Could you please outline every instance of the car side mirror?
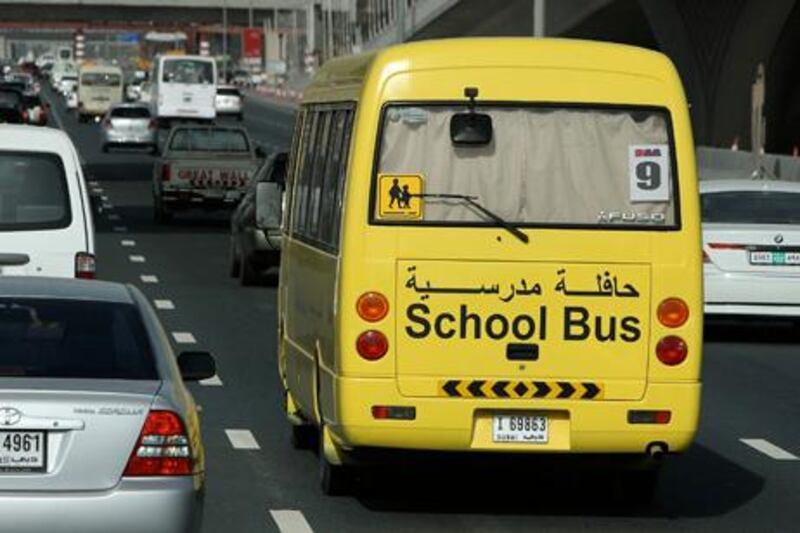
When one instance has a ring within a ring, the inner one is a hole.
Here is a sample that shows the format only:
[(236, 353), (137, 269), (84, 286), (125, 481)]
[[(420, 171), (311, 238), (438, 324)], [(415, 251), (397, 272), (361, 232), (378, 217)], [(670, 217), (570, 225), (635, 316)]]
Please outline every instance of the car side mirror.
[(177, 361), (182, 378), (186, 381), (197, 381), (207, 379), (216, 375), (216, 365), (213, 357), (209, 352), (193, 351), (187, 351), (180, 354)]
[(283, 190), (279, 183), (273, 182), (261, 182), (257, 184), (256, 193), (256, 224), (259, 229), (275, 229), (280, 227), (282, 216), (282, 200)]

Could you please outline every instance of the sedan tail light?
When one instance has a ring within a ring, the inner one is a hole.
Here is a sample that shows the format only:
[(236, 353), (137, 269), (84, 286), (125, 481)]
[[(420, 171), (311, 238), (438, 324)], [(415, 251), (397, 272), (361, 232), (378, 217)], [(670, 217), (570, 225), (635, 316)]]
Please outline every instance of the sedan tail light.
[(166, 163), (162, 165), (162, 169), (161, 176), (162, 181), (170, 181), (171, 177), (171, 165), (167, 163)]
[(156, 120), (155, 119), (151, 119), (148, 124), (148, 129), (152, 130), (156, 130), (158, 126), (158, 124)]
[(183, 422), (177, 414), (171, 411), (163, 410), (152, 410), (148, 414), (135, 447), (131, 455), (123, 475), (128, 476), (174, 476), (191, 475), (193, 471), (193, 462), (190, 449), (188, 436)]
[(96, 274), (96, 260), (94, 255), (84, 252), (78, 252), (75, 257), (75, 277), (82, 279), (94, 279)]

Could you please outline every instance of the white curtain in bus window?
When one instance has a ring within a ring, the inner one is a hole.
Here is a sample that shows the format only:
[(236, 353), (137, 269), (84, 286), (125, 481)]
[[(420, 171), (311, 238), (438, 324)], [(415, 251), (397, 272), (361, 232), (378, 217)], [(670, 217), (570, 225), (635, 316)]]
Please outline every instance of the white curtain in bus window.
[[(476, 197), (476, 201), (510, 222), (521, 224), (566, 224), (595, 225), (604, 223), (669, 226), (675, 223), (675, 201), (671, 178), (668, 125), (665, 113), (649, 110), (478, 106), (477, 111), (492, 116), (493, 138), (489, 144), (480, 146), (455, 146), (450, 138), (450, 120), (454, 113), (465, 113), (465, 107), (394, 107), (387, 109), (384, 121), (378, 174), (422, 175), (425, 194), (461, 194)], [(464, 201), (425, 198), (422, 222), (486, 222), (486, 216)], [(657, 153), (664, 168), (643, 168), (643, 186), (659, 185), (667, 191), (660, 201), (639, 201), (632, 189), (631, 160), (635, 153), (645, 159)]]

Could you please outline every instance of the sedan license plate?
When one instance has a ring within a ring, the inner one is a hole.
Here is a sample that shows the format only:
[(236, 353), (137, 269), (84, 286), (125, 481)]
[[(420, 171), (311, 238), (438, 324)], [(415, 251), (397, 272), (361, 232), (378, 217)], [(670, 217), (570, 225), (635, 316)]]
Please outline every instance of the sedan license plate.
[(46, 471), (46, 433), (42, 431), (0, 431), (0, 471), (20, 471), (35, 472)]
[(527, 443), (542, 444), (548, 442), (549, 434), (549, 426), (547, 416), (535, 415), (497, 414), (493, 416), (493, 442), (518, 443)]
[(796, 265), (800, 265), (800, 252), (776, 251), (751, 251), (749, 257), (750, 263), (754, 265), (769, 265), (773, 266)]

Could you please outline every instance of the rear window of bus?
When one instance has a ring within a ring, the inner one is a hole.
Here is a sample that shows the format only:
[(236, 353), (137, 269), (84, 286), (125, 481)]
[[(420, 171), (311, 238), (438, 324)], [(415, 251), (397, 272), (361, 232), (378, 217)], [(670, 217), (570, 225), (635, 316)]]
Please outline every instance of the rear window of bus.
[(111, 73), (103, 73), (95, 72), (93, 73), (85, 73), (81, 75), (81, 85), (89, 87), (118, 87), (121, 83), (121, 77), (119, 74)]
[(389, 223), (470, 226), (492, 225), (491, 219), (468, 202), (451, 196), (465, 195), (511, 224), (524, 227), (571, 227), (594, 228), (674, 229), (680, 227), (671, 125), (666, 109), (607, 106), (478, 104), (474, 112), (491, 117), (492, 139), (486, 145), (456, 145), (451, 138), (451, 117), (468, 111), (465, 103), (443, 105), (388, 105), (384, 110), (381, 123), (376, 177), (373, 184), (372, 223)]
[(33, 298), (0, 298), (0, 377), (92, 378), (102, 379), (152, 380), (158, 378), (154, 360), (140, 316), (134, 305), (121, 303)]
[(168, 83), (201, 84), (207, 84), (214, 83), (213, 67), (211, 62), (192, 59), (166, 59), (163, 63), (162, 81)]
[(71, 213), (64, 169), (60, 158), (56, 154), (25, 152), (0, 152), (0, 231), (54, 229), (66, 227), (71, 223)]
[(205, 129), (180, 129), (176, 131), (169, 145), (170, 151), (203, 152), (248, 152), (250, 148), (245, 134), (239, 130), (209, 128)]

